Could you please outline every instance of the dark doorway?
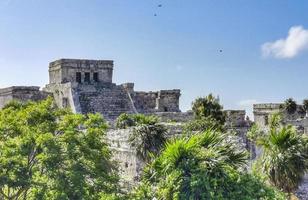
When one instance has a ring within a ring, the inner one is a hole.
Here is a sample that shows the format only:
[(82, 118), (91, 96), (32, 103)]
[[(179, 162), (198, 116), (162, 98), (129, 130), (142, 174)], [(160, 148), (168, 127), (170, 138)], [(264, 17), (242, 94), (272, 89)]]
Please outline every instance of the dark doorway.
[(91, 73), (87, 72), (85, 74), (85, 79), (83, 80), (87, 83), (90, 83), (90, 74)]
[(93, 75), (93, 78), (94, 82), (99, 82), (99, 77), (97, 72), (96, 71)]
[(76, 75), (76, 81), (77, 83), (81, 83), (81, 72), (77, 72)]

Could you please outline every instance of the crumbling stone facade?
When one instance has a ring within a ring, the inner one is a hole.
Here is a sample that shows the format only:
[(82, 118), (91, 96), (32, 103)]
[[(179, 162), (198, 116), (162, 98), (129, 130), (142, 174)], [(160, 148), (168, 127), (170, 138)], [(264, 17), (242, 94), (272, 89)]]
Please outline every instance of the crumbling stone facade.
[(163, 90), (155, 92), (142, 92), (134, 91), (134, 83), (126, 83), (119, 85), (112, 83), (113, 69), (113, 61), (105, 60), (90, 60), (68, 59), (60, 59), (49, 64), (49, 72), (50, 82), (43, 90), (53, 94), (55, 100), (59, 107), (70, 107), (75, 113), (92, 113), (96, 112), (100, 113), (109, 121), (113, 121), (122, 113), (147, 113), (170, 112), (180, 112), (179, 105), (180, 90)]
[(299, 132), (308, 134), (308, 119), (305, 111), (303, 110), (302, 105), (297, 105), (297, 108), (295, 112), (291, 114), (284, 110), (283, 107), (283, 103), (266, 103), (262, 104), (253, 104), (254, 121), (258, 126), (260, 128), (263, 130), (267, 130), (269, 125), (270, 115), (274, 113), (281, 113), (282, 118), (282, 122), (286, 124), (290, 124), (296, 127)]
[(17, 100), (23, 102), (29, 101), (30, 100), (35, 101), (42, 100), (48, 97), (48, 93), (46, 92), (38, 90), (40, 89), (39, 87), (31, 86), (13, 86), (11, 87), (0, 89), (0, 109), (4, 107), (7, 103), (13, 100)]

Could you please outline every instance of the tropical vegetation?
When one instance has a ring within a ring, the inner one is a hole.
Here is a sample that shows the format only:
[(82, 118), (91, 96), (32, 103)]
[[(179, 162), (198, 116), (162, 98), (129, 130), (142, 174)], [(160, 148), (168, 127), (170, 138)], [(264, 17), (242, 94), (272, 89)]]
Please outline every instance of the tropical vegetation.
[[(130, 127), (129, 143), (136, 151), (138, 158), (146, 164), (142, 174), (141, 181), (133, 191), (125, 193), (119, 179), (117, 165), (112, 159), (112, 154), (107, 143), (106, 133), (107, 125), (103, 118), (97, 114), (90, 114), (86, 115), (74, 114), (70, 110), (56, 108), (52, 98), (36, 103), (32, 102), (24, 103), (13, 101), (0, 110), (0, 199), (60, 199), (112, 200), (131, 199), (141, 200), (149, 199), (166, 200), (239, 199), (243, 200), (258, 199), (286, 199), (297, 189), (308, 167), (308, 140), (306, 136), (300, 134), (291, 126), (283, 124), (280, 115), (276, 114), (270, 117), (269, 131), (260, 131), (257, 126), (253, 126), (247, 136), (262, 149), (260, 158), (256, 162), (253, 168), (258, 174), (249, 172), (247, 164), (249, 156), (244, 147), (239, 145), (237, 137), (227, 132), (224, 127), (225, 117), (223, 110), (217, 99), (211, 93), (208, 97), (196, 99), (193, 105), (195, 119), (184, 125), (183, 136), (175, 138), (168, 138), (167, 129), (156, 116), (136, 114), (123, 114), (116, 120), (116, 127), (122, 129)], [(292, 108), (293, 103), (289, 100), (287, 108)]]
[(293, 98), (290, 98), (286, 99), (283, 105), (283, 108), (288, 112), (286, 113), (293, 114), (295, 113), (297, 109), (297, 105), (296, 101), (293, 100)]
[(267, 185), (260, 179), (249, 174), (244, 170), (246, 166), (247, 156), (246, 152), (238, 148), (229, 136), (212, 130), (208, 130), (200, 134), (193, 135), (189, 138), (176, 139), (167, 143), (165, 148), (157, 158), (145, 169), (141, 184), (131, 194), (131, 199), (163, 199), (167, 200), (208, 199), (285, 199), (284, 194), (273, 188)]
[(279, 113), (272, 115), (270, 119), (269, 130), (268, 132), (261, 134), (255, 128), (252, 134), (251, 132), (249, 136), (255, 140), (257, 145), (262, 148), (262, 153), (256, 164), (256, 169), (264, 173), (271, 184), (275, 186), (285, 192), (289, 194), (289, 195), (297, 189), (303, 178), (306, 172), (308, 172), (308, 138), (304, 135), (298, 133), (293, 126), (289, 125), (282, 125)]
[(116, 168), (113, 162), (111, 162), (111, 153), (105, 139), (105, 133), (107, 126), (105, 122), (100, 115), (94, 114), (84, 115), (74, 114), (67, 110), (59, 109), (54, 105), (52, 98), (48, 99), (39, 103), (35, 103), (31, 102), (24, 104), (13, 102), (0, 111), (0, 199), (15, 199), (13, 200), (25, 199), (98, 199), (102, 196), (108, 196), (118, 192), (118, 178)]
[(129, 128), (127, 127), (132, 127), (140, 125), (153, 125), (159, 122), (159, 118), (156, 116), (152, 115), (136, 114), (131, 114), (123, 113), (117, 118), (116, 123), (116, 127), (122, 129)]
[(224, 114), (222, 105), (220, 105), (219, 100), (212, 95), (214, 94), (209, 94), (208, 96), (201, 98), (203, 97), (198, 98), (193, 102), (192, 106), (192, 110), (194, 113), (196, 119), (205, 119), (209, 117), (215, 120), (221, 124), (223, 124), (225, 121), (225, 114)]

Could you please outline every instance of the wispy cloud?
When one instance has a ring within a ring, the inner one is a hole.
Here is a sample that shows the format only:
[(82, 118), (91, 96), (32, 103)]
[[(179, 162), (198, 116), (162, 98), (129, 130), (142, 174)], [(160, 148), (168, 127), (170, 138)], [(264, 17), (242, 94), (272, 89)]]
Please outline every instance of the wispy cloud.
[(308, 30), (303, 28), (302, 26), (294, 26), (290, 28), (287, 38), (279, 39), (273, 42), (269, 42), (265, 43), (261, 46), (262, 53), (264, 57), (269, 57), (271, 56), (277, 58), (292, 58), (294, 57), (304, 50), (308, 48)]

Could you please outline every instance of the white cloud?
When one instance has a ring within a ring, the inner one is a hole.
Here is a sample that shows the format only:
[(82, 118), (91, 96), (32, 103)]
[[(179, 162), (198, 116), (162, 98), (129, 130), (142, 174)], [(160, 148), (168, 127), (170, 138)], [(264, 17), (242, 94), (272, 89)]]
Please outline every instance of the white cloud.
[(290, 28), (287, 38), (283, 39), (280, 39), (273, 42), (268, 42), (263, 44), (261, 48), (263, 56), (267, 57), (271, 56), (277, 58), (292, 58), (294, 57), (304, 50), (308, 48), (308, 30), (304, 29), (302, 26), (294, 26)]

